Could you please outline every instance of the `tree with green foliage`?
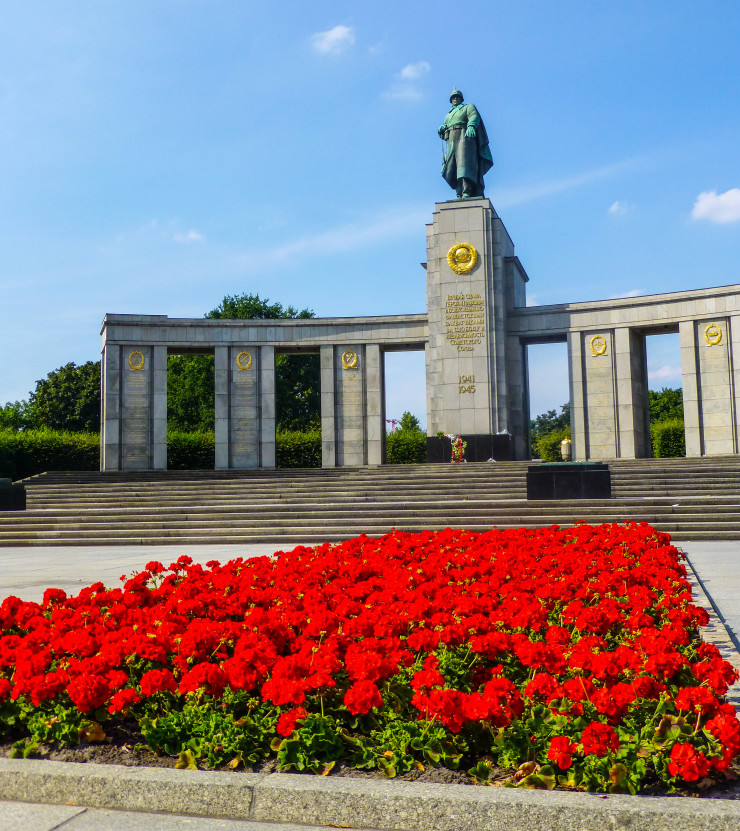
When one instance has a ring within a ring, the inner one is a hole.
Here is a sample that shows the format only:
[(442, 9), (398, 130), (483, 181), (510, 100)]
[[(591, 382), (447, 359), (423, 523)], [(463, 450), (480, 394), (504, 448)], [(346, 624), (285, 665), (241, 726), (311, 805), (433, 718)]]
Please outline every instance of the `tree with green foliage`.
[(5, 406), (0, 407), (0, 430), (17, 432), (31, 428), (30, 414), (28, 408), (28, 403), (24, 401), (17, 401), (13, 402), (7, 402)]
[(664, 387), (658, 393), (650, 389), (648, 393), (649, 399), (650, 419), (650, 423), (654, 424), (661, 421), (677, 419), (682, 420), (684, 416), (683, 409), (683, 397), (681, 388), (673, 389)]
[(561, 461), (560, 443), (565, 437), (570, 438), (570, 402), (561, 405), (560, 415), (553, 409), (539, 415), (530, 421), (530, 430), (531, 450), (534, 458), (539, 458), (545, 461)]
[(29, 425), (35, 428), (46, 428), (76, 432), (100, 432), (100, 362), (89, 361), (79, 366), (71, 362), (49, 373), (46, 378), (37, 382), (35, 391), (31, 393), (27, 408), (27, 414)]
[(173, 355), (168, 357), (167, 368), (167, 405), (168, 429), (178, 431), (213, 431), (215, 423), (214, 406), (214, 355)]
[(388, 464), (410, 464), (422, 463), (426, 461), (426, 433), (421, 429), (419, 419), (406, 410), (402, 416), (395, 431), (386, 435), (386, 459)]

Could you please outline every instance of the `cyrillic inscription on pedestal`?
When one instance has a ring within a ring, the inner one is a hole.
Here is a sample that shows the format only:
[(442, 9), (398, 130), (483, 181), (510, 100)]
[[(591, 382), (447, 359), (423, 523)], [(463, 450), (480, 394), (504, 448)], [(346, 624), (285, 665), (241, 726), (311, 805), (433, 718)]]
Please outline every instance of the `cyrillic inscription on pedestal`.
[(121, 411), (122, 415), (121, 433), (122, 447), (122, 469), (144, 470), (149, 469), (151, 461), (151, 418), (152, 414), (151, 365), (151, 348), (130, 351), (124, 363), (123, 372), (123, 383)]

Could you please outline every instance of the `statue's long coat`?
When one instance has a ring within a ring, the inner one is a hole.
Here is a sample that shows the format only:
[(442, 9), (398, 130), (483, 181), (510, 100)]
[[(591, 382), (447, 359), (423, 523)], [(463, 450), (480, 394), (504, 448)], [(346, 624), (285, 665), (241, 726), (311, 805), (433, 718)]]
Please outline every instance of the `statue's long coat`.
[[(476, 183), (477, 190), (475, 195), (484, 196), (483, 176), (493, 165), (486, 129), (475, 106), (471, 104), (462, 104), (451, 109), (444, 119), (446, 146), (442, 175), (452, 189), (457, 189), (457, 179), (467, 178)], [(476, 130), (476, 138), (466, 138), (465, 131), (468, 126), (473, 126)]]

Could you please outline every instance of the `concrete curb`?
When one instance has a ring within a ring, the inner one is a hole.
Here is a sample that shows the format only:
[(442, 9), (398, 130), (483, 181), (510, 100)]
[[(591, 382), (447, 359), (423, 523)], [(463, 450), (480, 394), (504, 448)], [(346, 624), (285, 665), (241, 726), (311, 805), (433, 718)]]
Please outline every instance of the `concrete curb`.
[(324, 826), (387, 829), (394, 831), (601, 831), (624, 828), (633, 831), (740, 831), (740, 801), (531, 791), (458, 785), (434, 785), (366, 779), (313, 777), (308, 775), (231, 773), (68, 763), (38, 760), (0, 759), (0, 799), (9, 801), (80, 806), (130, 811), (167, 812), (183, 815)]

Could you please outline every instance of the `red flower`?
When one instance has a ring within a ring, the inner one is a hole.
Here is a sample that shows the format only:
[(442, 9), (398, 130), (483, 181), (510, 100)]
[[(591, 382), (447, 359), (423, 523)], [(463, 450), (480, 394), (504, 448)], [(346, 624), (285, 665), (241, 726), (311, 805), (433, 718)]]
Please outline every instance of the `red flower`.
[(353, 715), (364, 714), (368, 713), (372, 707), (382, 707), (383, 703), (379, 689), (375, 684), (369, 681), (356, 681), (346, 692), (344, 698), (344, 702), (348, 709)]
[(141, 697), (135, 689), (131, 688), (127, 688), (117, 692), (111, 697), (108, 712), (111, 714), (126, 711), (134, 704), (140, 701)]
[(548, 752), (548, 758), (563, 770), (570, 768), (573, 761), (572, 756), (577, 750), (577, 745), (564, 736), (557, 736), (551, 740)]
[(87, 713), (102, 706), (107, 700), (111, 691), (110, 683), (104, 677), (87, 674), (81, 674), (72, 680), (65, 689), (73, 703), (81, 713)]
[(297, 724), (305, 719), (307, 715), (307, 711), (302, 707), (298, 707), (281, 714), (277, 721), (276, 730), (279, 735), (286, 737), (292, 734)]
[(139, 685), (143, 696), (148, 697), (163, 691), (176, 692), (177, 688), (177, 683), (172, 673), (168, 668), (161, 670), (152, 670), (144, 674)]
[(603, 757), (618, 750), (620, 744), (617, 734), (611, 726), (598, 722), (592, 722), (583, 731), (581, 740), (583, 747), (583, 751), (586, 756), (592, 754), (599, 757)]
[(695, 781), (706, 776), (710, 769), (710, 764), (707, 758), (690, 744), (686, 743), (678, 743), (673, 746), (668, 767), (670, 772), (674, 776), (679, 776), (688, 782)]

